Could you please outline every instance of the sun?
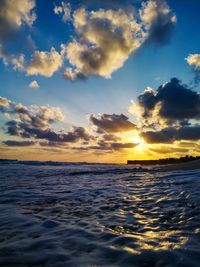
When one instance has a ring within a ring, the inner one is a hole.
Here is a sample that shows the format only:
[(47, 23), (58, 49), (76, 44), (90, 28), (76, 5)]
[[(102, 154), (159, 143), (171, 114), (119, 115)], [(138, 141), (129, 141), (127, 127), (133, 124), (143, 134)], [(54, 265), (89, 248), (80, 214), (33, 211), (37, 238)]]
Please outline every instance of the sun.
[(131, 131), (127, 133), (124, 133), (118, 136), (122, 139), (123, 142), (136, 144), (136, 146), (134, 148), (135, 151), (138, 152), (142, 152), (148, 149), (148, 145), (143, 138), (139, 136), (139, 134), (135, 131)]
[(133, 136), (132, 141), (137, 144), (137, 147), (136, 145), (135, 150), (138, 150), (136, 151), (141, 152), (147, 149), (148, 147), (148, 146), (144, 139), (138, 136), (135, 137), (134, 138)]

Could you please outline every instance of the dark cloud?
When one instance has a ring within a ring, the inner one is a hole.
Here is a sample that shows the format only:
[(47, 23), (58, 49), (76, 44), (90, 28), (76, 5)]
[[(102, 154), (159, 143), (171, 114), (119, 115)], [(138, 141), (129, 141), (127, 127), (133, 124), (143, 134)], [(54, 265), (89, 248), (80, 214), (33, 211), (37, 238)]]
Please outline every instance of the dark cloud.
[(148, 143), (152, 143), (150, 144), (157, 143), (172, 143), (176, 141), (183, 140), (191, 140), (195, 141), (200, 140), (200, 125), (196, 125), (198, 126), (182, 127), (178, 129), (172, 127), (170, 128), (165, 128), (159, 131), (148, 131), (141, 133), (141, 135), (145, 140)]
[(89, 146), (85, 149), (90, 150), (100, 150), (104, 151), (105, 149), (105, 151), (109, 150), (118, 151), (124, 149), (128, 149), (133, 148), (137, 146), (137, 144), (133, 143), (128, 143), (112, 142), (107, 142), (102, 140), (97, 143), (98, 144), (93, 146)]
[(102, 140), (108, 141), (112, 141), (116, 142), (121, 140), (122, 139), (114, 134), (104, 134), (102, 138), (104, 139)]
[(16, 121), (10, 121), (6, 123), (7, 127), (7, 134), (11, 135), (12, 136), (16, 136), (24, 138), (44, 139), (50, 142), (51, 145), (56, 142), (60, 142), (64, 143), (67, 142), (72, 143), (80, 141), (88, 141), (92, 139), (91, 135), (89, 134), (85, 128), (81, 127), (73, 127), (72, 130), (65, 133), (58, 133), (54, 131), (51, 129), (46, 129), (35, 127), (34, 128), (32, 124), (25, 123), (21, 123)]
[(56, 132), (52, 129), (51, 125), (64, 119), (64, 116), (59, 108), (52, 107), (46, 106), (39, 106), (35, 105), (28, 107), (21, 104), (17, 104), (6, 99), (1, 97), (0, 100), (0, 111), (5, 114), (6, 113), (15, 118), (5, 123), (6, 129), (6, 133), (12, 136), (17, 136), (23, 138), (28, 138), (41, 139), (46, 140), (50, 147), (59, 143), (74, 143), (80, 141), (84, 142), (88, 142), (94, 138), (90, 134), (84, 127), (74, 127), (70, 130), (65, 132)]
[(38, 143), (41, 145), (39, 146), (46, 147), (56, 147), (63, 146), (63, 144), (59, 142), (49, 141), (42, 141)]
[(129, 121), (128, 117), (122, 114), (119, 115), (115, 114), (110, 115), (108, 114), (102, 114), (102, 115), (98, 117), (94, 117), (94, 115), (91, 115), (89, 119), (92, 124), (97, 127), (97, 132), (100, 133), (111, 133), (124, 132), (134, 130), (136, 129), (136, 125)]
[(156, 109), (158, 109), (158, 113), (157, 115), (161, 118), (174, 121), (183, 121), (191, 119), (200, 119), (200, 94), (190, 89), (185, 85), (183, 85), (177, 78), (172, 78), (171, 81), (160, 86), (156, 92), (152, 90), (147, 90), (142, 94), (138, 98), (138, 105), (142, 108), (143, 112), (142, 116), (145, 118), (151, 117), (153, 112)]
[[(29, 107), (23, 105), (19, 103), (19, 104), (12, 102), (6, 98), (0, 97), (0, 112), (10, 114), (11, 116), (15, 116), (20, 123), (31, 125), (31, 127), (35, 128), (39, 128), (48, 127), (53, 123), (60, 122), (58, 121), (63, 121), (64, 117), (64, 116), (59, 108), (47, 106), (43, 106), (33, 105)], [(11, 124), (13, 123), (12, 121)]]
[(132, 143), (119, 143), (113, 142), (115, 143), (111, 143), (111, 145), (110, 145), (112, 149), (117, 150), (125, 149), (132, 148), (136, 147), (138, 144)]
[(13, 147), (13, 146), (18, 147), (31, 146), (35, 144), (37, 142), (31, 141), (21, 141), (7, 140), (9, 141), (5, 141), (2, 143), (8, 146)]
[(72, 131), (67, 132), (69, 133), (64, 134), (63, 138), (64, 142), (76, 142), (80, 140), (85, 141), (89, 141), (93, 138), (92, 137), (84, 127), (73, 127)]
[(200, 94), (196, 92), (176, 78), (172, 78), (170, 81), (158, 87), (157, 92), (150, 88), (148, 88), (141, 94), (133, 105), (132, 113), (134, 113), (135, 106), (139, 112), (141, 137), (143, 137), (147, 143), (151, 143), (168, 144), (183, 140), (194, 141), (200, 140), (200, 127), (199, 123), (200, 115)]
[(7, 129), (7, 133), (12, 136), (20, 136), (20, 127), (19, 127), (17, 122), (14, 120), (6, 122)]

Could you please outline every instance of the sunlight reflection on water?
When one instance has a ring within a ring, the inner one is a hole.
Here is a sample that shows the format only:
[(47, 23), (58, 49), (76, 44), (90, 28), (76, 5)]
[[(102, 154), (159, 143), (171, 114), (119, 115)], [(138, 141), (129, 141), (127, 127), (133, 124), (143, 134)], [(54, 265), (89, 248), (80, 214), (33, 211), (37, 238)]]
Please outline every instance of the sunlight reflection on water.
[(0, 165), (0, 266), (18, 267), (31, 266), (53, 266), (57, 267), (76, 266), (114, 266), (167, 267), (172, 266), (199, 267), (200, 257), (200, 198), (199, 194), (200, 184), (200, 173), (196, 171), (184, 172), (162, 173), (138, 169), (121, 165), (90, 165), (42, 166), (25, 166), (18, 164)]

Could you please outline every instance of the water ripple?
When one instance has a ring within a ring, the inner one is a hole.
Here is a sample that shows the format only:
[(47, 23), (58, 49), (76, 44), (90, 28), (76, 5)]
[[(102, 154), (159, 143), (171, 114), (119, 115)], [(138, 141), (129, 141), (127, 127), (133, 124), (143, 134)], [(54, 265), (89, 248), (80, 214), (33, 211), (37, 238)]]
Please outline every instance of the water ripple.
[(199, 193), (200, 185), (200, 173), (196, 171), (162, 173), (120, 165), (102, 165), (74, 164), (49, 166), (45, 165), (17, 165), (0, 165), (0, 266), (9, 267), (51, 266), (56, 267), (86, 267), (103, 266), (116, 267), (120, 266), (143, 267), (199, 267), (200, 257), (200, 197)]

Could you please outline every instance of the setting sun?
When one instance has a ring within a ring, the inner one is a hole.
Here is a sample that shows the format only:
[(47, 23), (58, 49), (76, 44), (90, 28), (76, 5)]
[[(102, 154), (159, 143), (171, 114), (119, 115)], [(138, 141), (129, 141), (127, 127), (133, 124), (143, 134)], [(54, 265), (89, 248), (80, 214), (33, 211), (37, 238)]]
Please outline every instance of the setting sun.
[(137, 147), (136, 145), (135, 150), (139, 151), (140, 152), (144, 151), (144, 150), (148, 149), (148, 146), (144, 139), (140, 137), (135, 137), (131, 140), (135, 143), (137, 143)]

